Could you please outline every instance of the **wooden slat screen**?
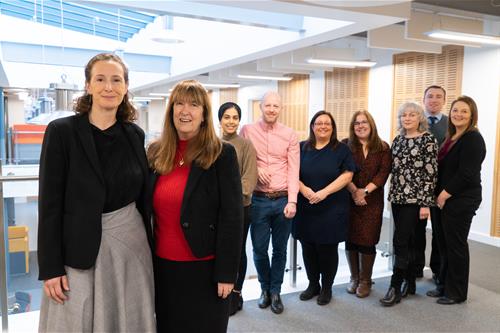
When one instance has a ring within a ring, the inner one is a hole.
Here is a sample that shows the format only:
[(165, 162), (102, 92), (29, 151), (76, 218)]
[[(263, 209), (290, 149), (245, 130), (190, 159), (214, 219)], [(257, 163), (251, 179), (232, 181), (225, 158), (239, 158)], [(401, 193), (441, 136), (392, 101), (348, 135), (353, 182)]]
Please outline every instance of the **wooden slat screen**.
[(446, 89), (446, 104), (443, 110), (445, 114), (447, 114), (453, 100), (461, 94), (461, 85), (462, 77), (464, 48), (461, 46), (444, 46), (441, 54), (431, 54), (415, 52), (410, 52), (394, 55), (393, 59), (394, 67), (394, 85), (392, 127), (392, 137), (396, 136), (397, 120), (397, 109), (403, 103), (409, 101), (415, 101), (423, 105), (423, 95), (425, 88), (431, 85), (439, 85)]
[(278, 84), (278, 92), (282, 99), (283, 108), (280, 114), (279, 121), (295, 130), (300, 140), (305, 140), (308, 136), (308, 114), (309, 92), (309, 75), (294, 75), (292, 81), (280, 81)]
[(365, 68), (345, 69), (347, 68), (334, 68), (333, 71), (325, 71), (325, 110), (333, 115), (337, 128), (337, 138), (341, 140), (348, 137), (349, 133), (349, 123), (353, 113), (363, 109), (367, 110), (368, 106), (368, 91), (369, 69)]
[(224, 89), (220, 89), (220, 96), (219, 98), (221, 106), (224, 103), (229, 102), (238, 103), (238, 88), (222, 88)]

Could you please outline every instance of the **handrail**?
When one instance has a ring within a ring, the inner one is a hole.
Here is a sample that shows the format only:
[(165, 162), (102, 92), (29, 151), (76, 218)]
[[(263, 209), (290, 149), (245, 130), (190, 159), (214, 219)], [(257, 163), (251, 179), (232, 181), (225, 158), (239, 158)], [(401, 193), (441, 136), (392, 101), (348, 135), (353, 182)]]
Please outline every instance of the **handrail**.
[[(3, 213), (4, 208), (3, 205), (3, 183), (6, 182), (33, 181), (39, 180), (39, 176), (35, 176), (31, 175), (27, 176), (22, 176), (9, 175), (5, 176), (0, 176), (0, 268), (5, 271), (0, 271), (0, 303), (1, 323), (2, 325), (1, 332), (8, 332), (8, 303), (7, 284), (6, 265), (7, 243), (5, 239), (6, 228), (4, 228)], [(0, 175), (2, 174), (2, 164), (0, 160)]]
[(0, 176), (0, 182), (6, 182), (25, 181), (34, 181), (39, 179), (39, 176)]

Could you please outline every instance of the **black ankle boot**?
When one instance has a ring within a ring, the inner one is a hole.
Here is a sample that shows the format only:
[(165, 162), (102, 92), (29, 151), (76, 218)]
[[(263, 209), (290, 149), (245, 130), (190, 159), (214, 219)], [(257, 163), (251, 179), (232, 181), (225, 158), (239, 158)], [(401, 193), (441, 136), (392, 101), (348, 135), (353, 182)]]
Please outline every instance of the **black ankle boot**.
[(385, 296), (381, 299), (380, 298), (380, 303), (385, 306), (392, 306), (397, 303), (401, 302), (401, 292), (399, 288), (396, 288), (391, 286), (388, 290)]
[(407, 280), (405, 279), (402, 284), (401, 291), (401, 295), (403, 298), (408, 296), (409, 295), (414, 295), (416, 292), (416, 281), (414, 280)]
[(320, 290), (320, 286), (319, 284), (315, 284), (309, 283), (309, 284), (306, 290), (303, 291), (299, 296), (300, 300), (304, 301), (312, 299), (315, 296), (319, 294)]
[(332, 292), (331, 287), (327, 288), (321, 288), (321, 290), (317, 299), (317, 304), (320, 305), (326, 305), (329, 303), (330, 303), (332, 296)]

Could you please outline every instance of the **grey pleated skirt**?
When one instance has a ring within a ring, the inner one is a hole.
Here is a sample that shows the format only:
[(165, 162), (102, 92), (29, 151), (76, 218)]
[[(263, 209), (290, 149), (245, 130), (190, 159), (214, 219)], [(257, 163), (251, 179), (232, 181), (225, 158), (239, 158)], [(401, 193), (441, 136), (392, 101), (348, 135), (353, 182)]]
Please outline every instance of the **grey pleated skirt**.
[(102, 238), (95, 266), (87, 270), (76, 269), (66, 266), (70, 290), (67, 294), (68, 299), (62, 306), (44, 295), (42, 301), (39, 325), (39, 332), (155, 332), (153, 272), (151, 254), (141, 216), (136, 208), (135, 202), (120, 209), (102, 215)]

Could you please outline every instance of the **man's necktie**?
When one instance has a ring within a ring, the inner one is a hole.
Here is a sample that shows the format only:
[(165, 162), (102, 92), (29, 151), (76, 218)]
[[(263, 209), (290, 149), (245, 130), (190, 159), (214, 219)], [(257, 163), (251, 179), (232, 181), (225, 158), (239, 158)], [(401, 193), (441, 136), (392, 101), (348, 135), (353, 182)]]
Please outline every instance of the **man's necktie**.
[(433, 116), (429, 116), (431, 117), (428, 117), (430, 124), (431, 128), (437, 121), (437, 117)]

